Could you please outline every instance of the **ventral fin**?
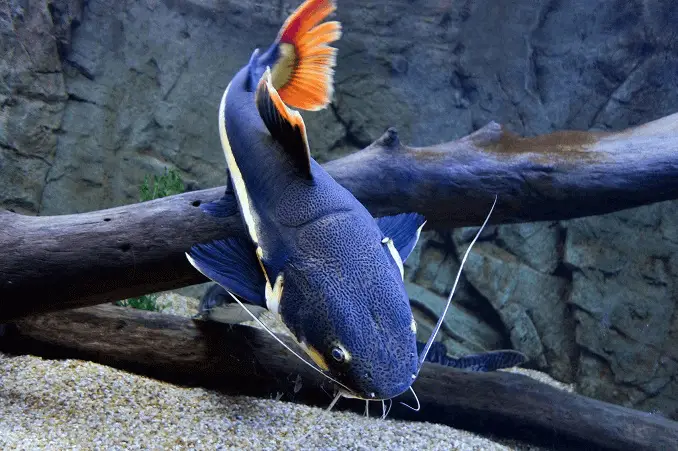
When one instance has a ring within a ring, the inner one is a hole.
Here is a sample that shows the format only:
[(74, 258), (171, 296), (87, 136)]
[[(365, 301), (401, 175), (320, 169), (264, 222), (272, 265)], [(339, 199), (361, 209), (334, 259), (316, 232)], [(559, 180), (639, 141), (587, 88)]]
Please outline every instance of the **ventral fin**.
[(337, 49), (327, 45), (341, 38), (341, 24), (337, 21), (320, 23), (336, 9), (335, 0), (307, 0), (290, 15), (283, 25), (276, 40), (278, 59), (272, 67), (273, 74), (272, 81), (284, 102), (292, 107), (310, 111), (320, 110), (326, 107), (331, 100), (333, 92), (333, 80)]
[(231, 191), (227, 188), (223, 197), (215, 201), (200, 205), (201, 210), (211, 216), (222, 218), (231, 216), (238, 213), (238, 208), (237, 201), (231, 188)]
[(403, 262), (405, 261), (414, 248), (419, 238), (421, 230), (426, 222), (425, 218), (421, 215), (417, 213), (405, 213), (396, 215), (383, 217), (376, 219), (378, 225), (382, 232), (386, 237), (391, 238)]
[[(250, 315), (237, 303), (233, 299), (227, 290), (220, 285), (215, 283), (206, 291), (201, 299), (198, 309), (198, 313), (193, 319), (207, 320), (231, 324), (243, 323), (252, 319)], [(256, 305), (249, 305), (248, 310), (259, 317), (265, 309)], [(247, 303), (249, 301), (238, 296), (241, 302)]]
[(255, 101), (259, 114), (274, 140), (280, 144), (292, 164), (302, 177), (311, 180), (311, 157), (306, 132), (305, 125), (301, 116), (298, 112), (290, 109), (284, 104), (271, 82), (271, 70), (267, 68), (258, 85), (255, 95)]
[(266, 307), (265, 293), (266, 281), (259, 262), (256, 256), (254, 245), (247, 239), (233, 237), (223, 240), (218, 240), (205, 244), (199, 244), (192, 246), (190, 251), (186, 254), (189, 261), (199, 272), (220, 285), (230, 292), (252, 304)]

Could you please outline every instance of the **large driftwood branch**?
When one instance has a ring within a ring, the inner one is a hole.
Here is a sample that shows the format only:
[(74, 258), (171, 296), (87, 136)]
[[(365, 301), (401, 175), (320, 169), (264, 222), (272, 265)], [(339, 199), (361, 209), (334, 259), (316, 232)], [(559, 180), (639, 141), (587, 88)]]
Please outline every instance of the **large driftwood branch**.
[[(331, 175), (355, 194), (375, 216), (411, 211), (423, 213), (433, 225), (449, 227), (476, 225), (482, 222), (495, 194), (500, 197), (491, 222), (504, 223), (570, 218), (604, 213), (678, 197), (678, 113), (620, 133), (560, 132), (533, 138), (519, 138), (493, 123), (462, 139), (432, 147), (412, 148), (401, 145), (394, 131), (388, 132), (368, 148), (325, 165)], [(0, 321), (33, 313), (90, 305), (199, 283), (206, 280), (187, 263), (183, 253), (193, 244), (243, 232), (239, 216), (217, 221), (202, 213), (198, 206), (221, 197), (224, 188), (213, 188), (149, 202), (83, 214), (48, 217), (33, 217), (3, 212), (0, 218)]]
[[(47, 357), (83, 358), (177, 383), (217, 388), (232, 393), (267, 397), (283, 393), (283, 399), (326, 407), (329, 403), (331, 387), (324, 379), (299, 361), (263, 331), (245, 326), (230, 326), (218, 323), (196, 323), (184, 318), (105, 305), (24, 318), (16, 323), (16, 330), (0, 340), (0, 349), (12, 352), (26, 352)], [(433, 364), (426, 364), (414, 386), (421, 402), (421, 412), (413, 412), (394, 402), (390, 417), (410, 420), (442, 423), (479, 432), (512, 436), (549, 445), (568, 445), (570, 449), (591, 449), (591, 445), (611, 449), (664, 450), (673, 449), (678, 441), (678, 424), (664, 418), (561, 391), (521, 375), (503, 372), (487, 373), (464, 372)], [(362, 411), (364, 404), (353, 400), (339, 402), (338, 408)], [(295, 390), (298, 375), (301, 379), (301, 390)], [(407, 395), (400, 400), (413, 402)]]

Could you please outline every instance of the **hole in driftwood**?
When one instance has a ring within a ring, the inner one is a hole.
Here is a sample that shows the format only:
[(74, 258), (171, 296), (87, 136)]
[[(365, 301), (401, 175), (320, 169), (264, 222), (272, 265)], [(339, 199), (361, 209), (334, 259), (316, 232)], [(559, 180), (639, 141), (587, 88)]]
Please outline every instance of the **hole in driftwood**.
[(129, 243), (125, 243), (120, 246), (120, 249), (124, 252), (126, 252), (130, 250), (131, 249), (131, 245)]
[(103, 222), (107, 222), (111, 221), (111, 218), (104, 218), (103, 220), (105, 221)]
[(197, 200), (193, 201), (191, 205), (195, 207), (199, 207), (201, 205), (201, 201), (200, 200)]

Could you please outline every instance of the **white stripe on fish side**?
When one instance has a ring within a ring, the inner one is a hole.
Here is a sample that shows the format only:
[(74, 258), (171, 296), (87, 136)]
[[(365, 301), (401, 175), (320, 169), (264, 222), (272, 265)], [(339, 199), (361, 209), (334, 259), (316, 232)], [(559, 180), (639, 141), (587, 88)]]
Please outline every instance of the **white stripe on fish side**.
[(258, 239), (255, 214), (251, 206), (247, 190), (240, 170), (234, 157), (228, 137), (225, 121), (225, 113), (226, 99), (230, 86), (230, 82), (222, 97), (219, 112), (219, 131), (223, 150), (225, 155), (230, 176), (231, 176), (236, 196), (241, 207), (242, 212), (250, 237), (256, 246), (258, 244)]

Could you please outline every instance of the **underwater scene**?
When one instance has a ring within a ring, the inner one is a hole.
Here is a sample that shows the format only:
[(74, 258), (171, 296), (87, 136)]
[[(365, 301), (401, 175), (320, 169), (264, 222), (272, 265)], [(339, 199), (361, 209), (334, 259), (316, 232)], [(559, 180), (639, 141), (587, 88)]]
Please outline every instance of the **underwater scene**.
[(671, 0), (278, 0), (0, 0), (0, 449), (5, 450), (659, 450), (678, 450), (678, 5)]

